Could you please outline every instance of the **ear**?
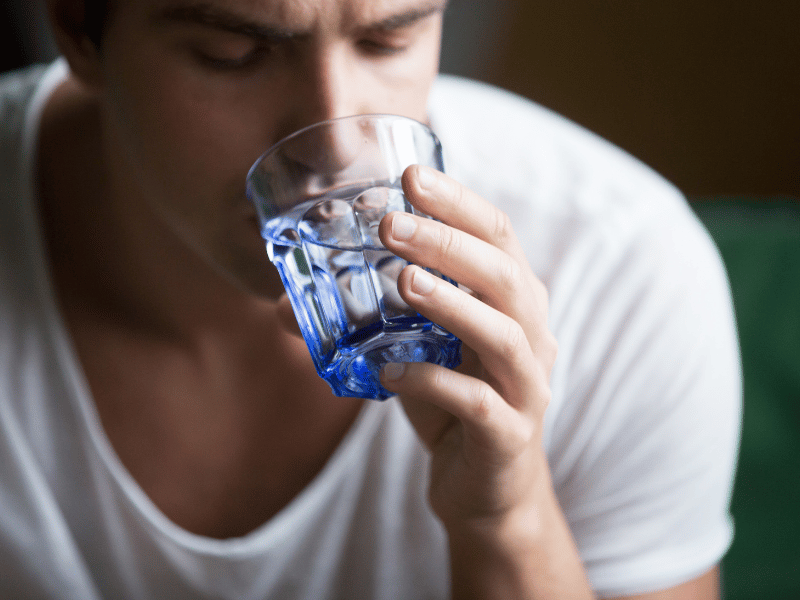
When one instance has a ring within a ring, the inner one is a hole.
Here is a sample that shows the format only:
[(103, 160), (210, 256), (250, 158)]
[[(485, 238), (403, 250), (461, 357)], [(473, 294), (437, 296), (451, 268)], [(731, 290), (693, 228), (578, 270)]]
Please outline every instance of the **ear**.
[(96, 89), (102, 85), (102, 70), (101, 49), (88, 35), (86, 24), (85, 0), (47, 0), (47, 9), (54, 38), (61, 53), (67, 61), (73, 74), (89, 88)]

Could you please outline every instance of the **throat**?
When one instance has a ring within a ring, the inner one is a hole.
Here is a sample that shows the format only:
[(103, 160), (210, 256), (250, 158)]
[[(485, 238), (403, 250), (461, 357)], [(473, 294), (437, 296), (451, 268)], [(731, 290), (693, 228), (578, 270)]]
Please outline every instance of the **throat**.
[(258, 528), (293, 500), (321, 471), (355, 421), (364, 401), (333, 397), (326, 383), (318, 377), (302, 340), (286, 332), (273, 330), (272, 337), (260, 336), (235, 348), (223, 343), (204, 350), (203, 356), (158, 344), (143, 345), (102, 339), (82, 340), (78, 345), (103, 428), (122, 464), (159, 509), (177, 525), (193, 533), (217, 538), (238, 537)]

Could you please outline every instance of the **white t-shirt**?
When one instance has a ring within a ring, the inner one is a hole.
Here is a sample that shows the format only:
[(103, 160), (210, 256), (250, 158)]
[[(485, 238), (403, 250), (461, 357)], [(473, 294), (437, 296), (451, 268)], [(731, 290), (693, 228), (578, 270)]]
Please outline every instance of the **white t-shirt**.
[[(665, 588), (698, 575), (719, 561), (733, 537), (728, 505), (738, 440), (741, 392), (737, 340), (726, 278), (716, 250), (678, 192), (650, 170), (607, 143), (541, 107), (488, 86), (442, 76), (432, 92), (429, 116), (444, 145), (449, 173), (508, 212), (533, 268), (550, 290), (550, 325), (559, 342), (559, 355), (552, 374), (552, 402), (546, 415), (544, 440), (556, 490), (595, 590), (605, 597)], [(315, 479), (274, 518), (244, 537), (221, 540), (191, 534), (167, 520), (128, 473), (106, 437), (54, 297), (39, 230), (33, 169), (39, 119), (44, 102), (67, 72), (64, 62), (4, 78), (0, 91), (0, 597), (96, 600), (102, 598), (359, 599), (416, 600), (448, 597), (447, 543), (442, 529), (425, 501), (428, 458), (396, 401), (368, 403), (338, 449)]]

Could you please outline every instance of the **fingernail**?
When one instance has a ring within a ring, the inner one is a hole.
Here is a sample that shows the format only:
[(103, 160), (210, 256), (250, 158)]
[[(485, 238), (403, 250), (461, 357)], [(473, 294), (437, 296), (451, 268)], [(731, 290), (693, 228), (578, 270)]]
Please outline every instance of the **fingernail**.
[(420, 166), (417, 172), (418, 182), (421, 188), (428, 190), (434, 189), (438, 182), (438, 172), (431, 168), (430, 167)]
[(434, 290), (436, 283), (435, 278), (427, 272), (421, 269), (416, 269), (414, 272), (411, 283), (411, 290), (420, 295), (429, 295)]
[(384, 377), (387, 381), (391, 381), (399, 379), (404, 374), (406, 367), (405, 363), (387, 363), (383, 368), (383, 373)]
[(392, 221), (392, 237), (397, 240), (408, 240), (414, 233), (417, 226), (413, 218), (399, 213)]

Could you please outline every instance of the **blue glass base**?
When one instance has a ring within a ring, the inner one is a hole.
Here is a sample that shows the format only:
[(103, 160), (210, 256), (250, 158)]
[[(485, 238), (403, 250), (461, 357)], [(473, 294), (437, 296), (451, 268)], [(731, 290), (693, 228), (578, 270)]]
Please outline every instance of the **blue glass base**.
[(347, 336), (338, 343), (334, 351), (317, 364), (317, 372), (330, 386), (335, 395), (345, 397), (356, 397), (383, 400), (393, 395), (380, 384), (379, 374), (382, 367), (389, 362), (428, 362), (455, 369), (461, 362), (461, 341), (453, 335), (426, 321), (426, 328), (398, 331), (395, 323), (394, 331), (387, 331), (375, 325)]

